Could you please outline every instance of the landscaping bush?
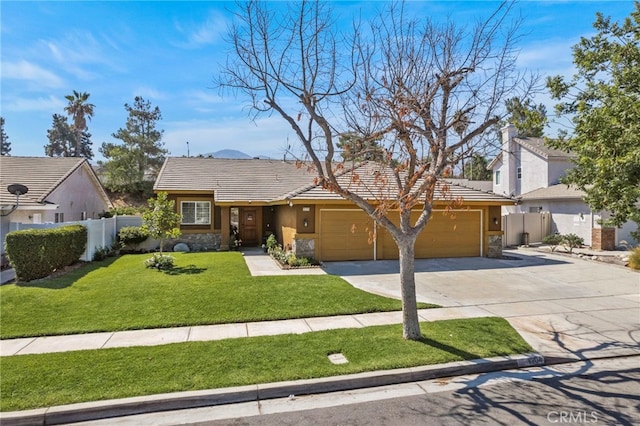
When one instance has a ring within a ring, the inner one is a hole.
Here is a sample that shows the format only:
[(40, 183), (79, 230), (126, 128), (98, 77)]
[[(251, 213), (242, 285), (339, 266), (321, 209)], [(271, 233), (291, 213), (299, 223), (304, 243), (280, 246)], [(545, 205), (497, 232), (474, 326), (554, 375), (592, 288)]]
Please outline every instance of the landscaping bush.
[(287, 260), (287, 253), (281, 248), (283, 247), (277, 244), (276, 245), (268, 249), (268, 253), (270, 256), (281, 264), (286, 264)]
[(110, 247), (104, 246), (106, 247), (100, 247), (95, 250), (92, 259), (92, 261), (100, 261), (105, 259), (109, 257), (115, 256), (117, 253), (117, 248), (114, 243), (114, 246)]
[(554, 252), (558, 245), (562, 245), (569, 250), (569, 253), (572, 253), (573, 249), (581, 247), (584, 243), (584, 239), (580, 237), (575, 234), (568, 234), (564, 235), (556, 234), (552, 234), (543, 238), (542, 242), (551, 246), (551, 251)]
[(563, 241), (563, 237), (559, 234), (552, 234), (545, 237), (544, 237), (542, 241), (543, 243), (551, 246), (551, 251), (554, 252), (558, 245), (561, 245)]
[(628, 264), (631, 269), (640, 270), (640, 247), (636, 247), (631, 253), (629, 258), (629, 262)]
[(581, 247), (584, 243), (584, 238), (580, 237), (575, 234), (568, 234), (563, 236), (563, 239), (562, 244), (569, 248), (569, 253), (572, 253), (573, 249)]
[(266, 241), (266, 246), (267, 250), (269, 250), (278, 246), (278, 243), (276, 238), (274, 234), (270, 234)]
[(11, 232), (6, 235), (5, 249), (16, 274), (17, 281), (29, 281), (47, 276), (59, 269), (76, 263), (84, 252), (87, 240), (87, 229), (81, 225), (71, 225), (58, 228), (48, 229), (33, 229)]
[(169, 270), (173, 268), (174, 264), (175, 258), (171, 256), (158, 253), (154, 253), (152, 257), (148, 259), (144, 262), (147, 268), (155, 268), (161, 270)]
[(121, 207), (115, 207), (106, 212), (103, 212), (99, 217), (110, 218), (117, 215), (117, 216), (130, 215), (134, 216), (139, 215), (143, 212), (144, 208), (139, 207), (127, 206)]
[(268, 254), (274, 259), (279, 262), (282, 266), (297, 267), (303, 267), (315, 265), (318, 263), (314, 261), (315, 260), (304, 257), (299, 258), (292, 252), (288, 252), (283, 250), (282, 246), (277, 245), (268, 249)]
[(118, 239), (123, 249), (130, 245), (133, 250), (137, 250), (139, 244), (140, 244), (148, 239), (149, 235), (147, 231), (141, 227), (134, 226), (130, 226), (121, 228), (118, 234)]

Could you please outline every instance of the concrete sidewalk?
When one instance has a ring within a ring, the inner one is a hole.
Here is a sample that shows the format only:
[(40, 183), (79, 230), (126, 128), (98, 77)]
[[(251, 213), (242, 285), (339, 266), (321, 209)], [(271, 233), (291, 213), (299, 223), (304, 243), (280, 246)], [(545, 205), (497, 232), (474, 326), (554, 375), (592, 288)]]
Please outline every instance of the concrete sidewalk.
[[(9, 339), (0, 341), (0, 356), (22, 355), (137, 346), (154, 346), (167, 344), (200, 341), (212, 341), (233, 338), (240, 338), (286, 334), (296, 334), (340, 328), (361, 328), (371, 326), (402, 323), (402, 312), (387, 312), (284, 320), (170, 328), (93, 333), (72, 335)], [(420, 321), (432, 321), (455, 318), (469, 318), (491, 316), (488, 312), (474, 307), (448, 308), (419, 310)]]

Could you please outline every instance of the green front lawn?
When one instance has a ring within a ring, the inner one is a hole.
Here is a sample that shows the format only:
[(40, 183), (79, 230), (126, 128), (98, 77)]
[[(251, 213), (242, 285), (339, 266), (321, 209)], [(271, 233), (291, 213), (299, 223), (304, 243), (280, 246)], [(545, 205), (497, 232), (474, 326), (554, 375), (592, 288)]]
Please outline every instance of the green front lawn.
[[(334, 330), (293, 335), (230, 339), (220, 341), (183, 343), (152, 347), (139, 347), (4, 357), (0, 358), (1, 375), (0, 379), (1, 411), (11, 411), (89, 401), (173, 392), (323, 377), (369, 371), (408, 367), (530, 352), (531, 349), (505, 320), (498, 318), (478, 318), (474, 319), (440, 321), (421, 324), (424, 339), (420, 342), (403, 340), (401, 325)], [(327, 358), (327, 354), (342, 352), (350, 363), (334, 366)]]
[[(61, 277), (0, 287), (0, 337), (4, 339), (19, 337), (181, 326), (241, 322), (401, 310), (401, 302), (371, 294), (354, 288), (339, 277), (330, 275), (251, 277), (241, 254), (236, 252), (216, 253), (175, 253), (176, 267), (168, 273), (145, 268), (143, 263), (150, 255), (129, 255), (88, 264)], [(434, 306), (422, 304), (421, 308)]]

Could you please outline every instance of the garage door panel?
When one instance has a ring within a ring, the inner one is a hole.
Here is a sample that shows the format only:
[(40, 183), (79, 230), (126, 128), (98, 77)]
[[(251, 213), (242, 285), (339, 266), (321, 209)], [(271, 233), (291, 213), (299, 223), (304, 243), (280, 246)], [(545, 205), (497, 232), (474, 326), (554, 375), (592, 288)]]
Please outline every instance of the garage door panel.
[(321, 210), (321, 227), (320, 231), (321, 247), (321, 258), (323, 261), (342, 260), (366, 260), (373, 259), (373, 245), (370, 241), (373, 230), (373, 222), (364, 212), (358, 211), (345, 211)]
[[(481, 216), (480, 211), (456, 211), (453, 216), (444, 214), (440, 211), (434, 211), (424, 230), (417, 238), (415, 248), (415, 258), (468, 257), (481, 256)], [(385, 259), (398, 259), (398, 249), (393, 239), (389, 233), (385, 231), (380, 233), (383, 239), (383, 255)], [(412, 221), (417, 220), (419, 213), (415, 212), (412, 216)]]
[(436, 211), (432, 216), (425, 229), (418, 237), (415, 250), (417, 258), (446, 257), (480, 256), (481, 228), (480, 211), (456, 211), (451, 215)]
[[(435, 211), (425, 229), (418, 237), (415, 248), (415, 258), (460, 257), (481, 256), (481, 211), (454, 211), (454, 216), (444, 214), (440, 211)], [(337, 260), (372, 260), (374, 247), (371, 241), (371, 234), (373, 230), (373, 222), (363, 211), (337, 210), (321, 210), (321, 228), (320, 232), (321, 248), (321, 259), (326, 261)], [(379, 226), (378, 230), (379, 254), (382, 259), (398, 259), (398, 250), (394, 240), (387, 231)], [(412, 221), (417, 219), (419, 212), (413, 212)], [(396, 223), (400, 220), (392, 215), (390, 219)]]

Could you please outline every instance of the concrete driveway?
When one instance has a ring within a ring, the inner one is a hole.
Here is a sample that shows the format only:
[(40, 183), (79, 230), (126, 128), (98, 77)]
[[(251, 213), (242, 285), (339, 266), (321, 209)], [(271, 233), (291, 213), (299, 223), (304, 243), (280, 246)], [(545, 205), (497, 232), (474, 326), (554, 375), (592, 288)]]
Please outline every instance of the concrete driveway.
[[(447, 307), (460, 307), (461, 312), (473, 307), (476, 314), (505, 317), (537, 351), (548, 357), (592, 358), (602, 356), (640, 354), (640, 273), (618, 266), (594, 261), (524, 249), (504, 251), (511, 259), (465, 258), (431, 259), (415, 260), (417, 301), (434, 303)], [(325, 267), (328, 273), (339, 275), (356, 287), (374, 293), (400, 299), (398, 261), (367, 261), (363, 262), (331, 262)]]

